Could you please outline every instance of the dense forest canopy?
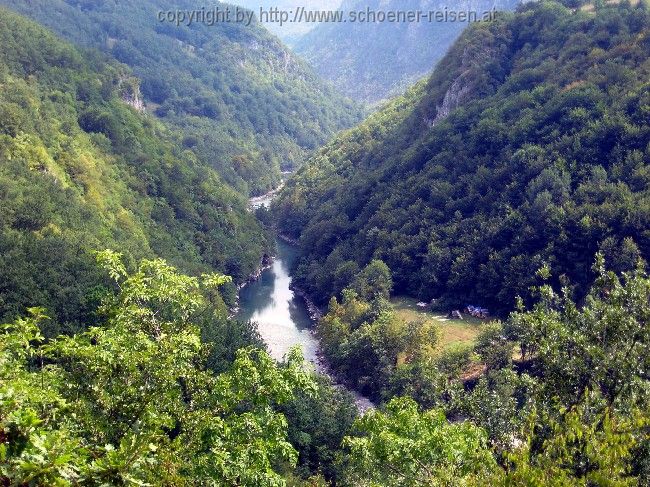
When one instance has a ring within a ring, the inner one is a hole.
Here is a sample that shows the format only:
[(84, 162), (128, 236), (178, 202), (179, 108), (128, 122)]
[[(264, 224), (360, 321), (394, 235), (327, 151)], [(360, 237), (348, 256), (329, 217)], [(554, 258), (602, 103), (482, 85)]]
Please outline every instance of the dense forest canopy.
[(632, 269), (638, 258), (650, 256), (648, 163), (650, 155), (648, 113), (650, 62), (649, 13), (644, 3), (592, 6), (574, 9), (552, 2), (526, 4), (516, 15), (506, 14), (494, 22), (470, 27), (438, 65), (432, 76), (354, 129), (336, 138), (310, 160), (282, 193), (277, 205), (282, 231), (299, 240), (306, 257), (297, 274), (299, 284), (323, 302), (349, 285), (356, 272), (373, 259), (382, 259), (392, 271), (396, 293), (407, 293), (427, 301), (438, 298), (441, 306), (463, 306), (472, 302), (497, 311), (512, 310), (517, 295), (526, 296), (536, 270), (545, 262), (555, 277), (574, 286), (580, 295), (591, 280), (590, 265), (596, 251), (602, 251), (615, 271)]
[[(295, 350), (281, 367), (264, 351), (243, 347), (220, 374), (206, 367), (205, 359), (210, 344), (201, 342), (201, 321), (205, 325), (216, 318), (211, 296), (227, 278), (217, 275), (204, 275), (202, 280), (184, 276), (160, 260), (143, 260), (130, 275), (117, 253), (105, 252), (98, 258), (120, 290), (105, 300), (100, 311), (103, 325), (77, 335), (44, 342), (38, 326), (48, 319), (41, 309), (31, 309), (32, 316), (2, 327), (0, 350), (0, 480), (21, 485), (218, 485), (275, 486), (284, 484), (278, 466), (295, 464), (296, 452), (287, 440), (287, 420), (276, 408), (290, 401), (297, 391), (312, 392), (316, 386), (303, 366), (300, 353)], [(42, 365), (35, 369), (32, 364), (36, 357)]]
[[(548, 284), (540, 288), (540, 299), (533, 309), (515, 312), (497, 335), (485, 339), (475, 348), (489, 367), (473, 387), (467, 388), (453, 370), (464, 360), (452, 354), (431, 357), (432, 336), (417, 329), (433, 329), (423, 323), (408, 324), (409, 340), (404, 341), (378, 294), (367, 304), (350, 290), (340, 307), (334, 302), (327, 319), (358, 336), (349, 343), (359, 350), (371, 343), (383, 355), (407, 345), (406, 354), (385, 384), (410, 386), (379, 410), (371, 410), (356, 420), (348, 398), (306, 372), (299, 352), (294, 351), (279, 365), (263, 350), (245, 346), (237, 352), (217, 341), (200, 339), (208, 329), (214, 339), (224, 334), (217, 326), (220, 312), (216, 299), (227, 276), (206, 273), (200, 279), (184, 276), (160, 259), (144, 260), (129, 270), (118, 253), (106, 251), (98, 254), (98, 262), (114, 283), (98, 309), (101, 323), (85, 332), (45, 341), (39, 329), (49, 319), (41, 308), (30, 308), (29, 316), (0, 327), (0, 480), (11, 485), (236, 485), (247, 486), (370, 485), (529, 486), (646, 487), (650, 478), (650, 419), (647, 406), (650, 335), (645, 325), (650, 311), (650, 279), (640, 269), (621, 278), (604, 270), (602, 255), (596, 263), (597, 278), (581, 310), (565, 295), (557, 295)], [(517, 373), (510, 362), (514, 343), (519, 342), (534, 359), (532, 373)], [(215, 348), (232, 357), (217, 368), (205, 361)], [(389, 356), (378, 356), (373, 370), (391, 373)], [(355, 366), (362, 373), (368, 365), (357, 360)], [(590, 367), (595, 359), (602, 367)]]
[[(156, 106), (157, 116), (141, 111), (140, 88), (155, 79), (203, 90), (191, 80), (225, 74), (230, 90), (271, 110), (258, 113), (266, 124), (289, 113), (270, 105), (291, 99), (295, 126), (313, 122), (301, 109), (305, 94), (246, 91), (258, 71), (247, 70), (246, 59), (275, 59), (280, 45), (257, 27), (223, 26), (216, 30), (230, 53), (243, 63), (235, 70), (197, 63), (198, 71), (182, 79), (190, 63), (153, 77), (153, 70), (172, 65), (178, 53), (139, 23), (152, 6), (170, 6), (165, 0), (16, 2), (54, 15), (48, 21), (77, 42), (91, 46), (99, 32), (110, 32), (106, 49), (120, 55), (143, 56), (132, 68), (103, 52), (78, 49), (49, 30), (0, 6), (0, 486), (650, 487), (650, 279), (648, 268), (648, 162), (650, 156), (650, 16), (647, 5), (569, 0), (532, 3), (490, 24), (470, 27), (428, 78), (358, 126), (334, 139), (291, 179), (272, 212), (247, 208), (247, 181), (262, 190), (275, 182), (274, 164), (287, 149), (300, 147), (301, 130), (267, 147), (258, 125), (224, 139), (212, 117), (178, 112), (178, 91)], [(330, 376), (317, 374), (292, 348), (281, 361), (272, 358), (262, 340), (261, 326), (229, 318), (240, 285), (271, 251), (274, 217), (305, 253), (293, 281), (327, 307), (312, 330)], [(191, 141), (190, 119), (216, 130), (214, 149), (270, 150), (263, 179), (239, 178), (208, 162), (210, 152)], [(487, 305), (501, 316), (450, 320), (435, 309), (471, 303)]]
[(210, 269), (219, 269), (241, 282), (258, 267), (260, 257), (269, 247), (263, 228), (246, 209), (246, 200), (227, 185), (215, 170), (200, 162), (194, 154), (175, 143), (173, 134), (151, 116), (140, 114), (124, 101), (139, 84), (127, 67), (115, 62), (106, 63), (101, 56), (85, 55), (36, 24), (0, 8), (0, 234), (0, 318), (5, 319), (22, 314), (27, 306), (45, 306), (58, 324), (79, 323), (89, 319), (103, 281), (96, 273), (92, 251), (109, 247), (122, 249), (127, 259), (161, 256), (188, 272), (196, 273)]
[(213, 25), (197, 22), (189, 25), (158, 21), (158, 12), (202, 9), (192, 0), (123, 0), (119, 1), (87, 0), (4, 0), (0, 3), (38, 21), (78, 46), (97, 48), (131, 67), (141, 82), (141, 89), (148, 107), (175, 130), (175, 136), (202, 161), (213, 165), (226, 181), (242, 192), (263, 193), (280, 183), (280, 171), (295, 168), (307, 152), (317, 147), (335, 132), (358, 121), (360, 113), (358, 108), (316, 77), (308, 67), (262, 27), (255, 23), (249, 26), (233, 22), (217, 22)]
[[(332, 298), (326, 316), (316, 325), (323, 351), (333, 369), (348, 379), (348, 384), (384, 405), (379, 410), (368, 412), (357, 421), (343, 444), (349, 463), (337, 473), (342, 485), (427, 485), (586, 486), (647, 486), (650, 479), (650, 433), (648, 411), (650, 331), (647, 326), (650, 306), (650, 281), (642, 266), (621, 276), (605, 269), (605, 259), (599, 254), (592, 269), (597, 276), (581, 305), (575, 304), (567, 287), (558, 293), (547, 282), (535, 288), (536, 304), (528, 310), (521, 302), (505, 322), (484, 323), (476, 342), (453, 347), (442, 347), (441, 334), (451, 323), (425, 319), (405, 320), (387, 300), (389, 285), (371, 296), (362, 292), (373, 276), (388, 285), (385, 265), (373, 260), (351, 287), (344, 290), (342, 300)], [(531, 277), (544, 282), (551, 278), (547, 267)]]

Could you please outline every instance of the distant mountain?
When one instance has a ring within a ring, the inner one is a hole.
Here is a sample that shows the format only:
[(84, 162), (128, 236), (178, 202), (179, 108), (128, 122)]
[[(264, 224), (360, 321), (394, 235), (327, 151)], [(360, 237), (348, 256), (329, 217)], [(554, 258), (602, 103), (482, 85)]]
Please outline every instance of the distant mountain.
[(0, 6), (0, 323), (25, 314), (26, 307), (43, 306), (50, 317), (69, 331), (80, 325), (89, 326), (98, 318), (93, 313), (107, 286), (95, 263), (94, 251), (109, 248), (123, 253), (127, 264), (143, 258), (162, 257), (186, 272), (194, 274), (219, 270), (233, 276), (235, 283), (242, 283), (259, 266), (260, 256), (270, 248), (265, 233), (253, 215), (247, 211), (247, 200), (223, 182), (215, 170), (197, 160), (194, 154), (175, 142), (175, 135), (152, 116), (138, 111), (138, 80), (126, 66), (94, 53), (84, 54), (39, 25)]
[[(344, 0), (341, 7), (345, 21), (322, 23), (298, 40), (293, 48), (313, 65), (319, 74), (332, 81), (339, 90), (358, 101), (372, 104), (402, 92), (405, 88), (430, 72), (435, 63), (441, 59), (468, 23), (464, 21), (451, 21), (453, 15), (476, 15), (478, 19), (493, 10), (511, 10), (521, 2), (517, 0), (464, 0), (457, 2), (446, 0)], [(401, 14), (402, 18), (395, 22), (381, 21), (381, 14)], [(406, 12), (422, 13), (420, 21), (407, 22)], [(358, 19), (373, 19), (373, 13), (377, 21), (362, 22)]]
[(392, 270), (396, 293), (406, 293), (427, 301), (436, 298), (441, 306), (482, 305), (494, 311), (512, 310), (516, 296), (528, 297), (530, 286), (537, 285), (536, 272), (546, 264), (557, 285), (566, 285), (580, 298), (593, 277), (591, 269), (596, 252), (602, 252), (608, 265), (618, 272), (633, 269), (639, 258), (650, 259), (650, 11), (643, 3), (568, 8), (554, 1), (534, 2), (492, 23), (472, 26), (461, 37), (428, 78), (357, 127), (336, 138), (304, 165), (283, 191), (276, 206), (284, 233), (298, 239), (306, 256), (295, 276), (297, 284), (323, 302), (346, 287), (372, 259), (382, 259)]
[(131, 67), (141, 82), (141, 89), (148, 110), (154, 112), (180, 133), (180, 141), (201, 159), (212, 164), (227, 181), (241, 192), (259, 194), (278, 184), (281, 170), (296, 167), (307, 152), (315, 148), (337, 131), (358, 121), (360, 113), (357, 107), (319, 80), (310, 68), (256, 22), (249, 26), (233, 22), (211, 21), (175, 24), (176, 12), (211, 10), (190, 0), (0, 0), (6, 6), (36, 20), (79, 46), (97, 48)]
[[(313, 11), (320, 11), (335, 10), (339, 8), (342, 0), (230, 0), (231, 3), (251, 9), (266, 28), (289, 45), (293, 45), (299, 38), (317, 26), (319, 22), (314, 22), (298, 18), (299, 22), (294, 22), (294, 13), (299, 7), (303, 7), (308, 10)], [(269, 12), (273, 9), (278, 9), (287, 13), (289, 17), (289, 21), (280, 22), (272, 17), (261, 19), (259, 15), (261, 9), (265, 12)]]

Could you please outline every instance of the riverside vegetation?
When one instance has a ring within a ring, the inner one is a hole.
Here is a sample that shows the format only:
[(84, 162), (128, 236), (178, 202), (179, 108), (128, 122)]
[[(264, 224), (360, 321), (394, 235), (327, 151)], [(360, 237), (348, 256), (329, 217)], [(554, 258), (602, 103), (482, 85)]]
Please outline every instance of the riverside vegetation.
[(630, 270), (650, 252), (648, 237), (649, 194), (646, 176), (650, 135), (647, 116), (648, 46), (648, 17), (646, 5), (603, 7), (594, 12), (546, 2), (522, 8), (517, 15), (502, 14), (496, 22), (471, 26), (427, 79), (356, 127), (324, 146), (289, 182), (276, 203), (282, 232), (299, 241), (306, 258), (296, 274), (297, 283), (322, 303), (348, 286), (359, 270), (373, 259), (383, 260), (392, 272), (396, 292), (454, 308), (477, 302), (497, 313), (512, 311), (517, 294), (526, 298), (536, 271), (544, 263), (550, 266), (557, 285), (564, 278), (583, 297), (594, 276), (590, 270), (595, 252), (602, 251), (615, 271)]
[[(164, 113), (143, 113), (132, 105), (138, 89), (137, 71), (102, 52), (78, 49), (32, 21), (0, 8), (0, 318), (0, 447), (1, 485), (430, 486), (650, 486), (650, 278), (646, 272), (648, 196), (650, 12), (645, 4), (542, 1), (528, 4), (492, 23), (469, 27), (430, 76), (357, 127), (338, 136), (311, 157), (282, 190), (271, 210), (246, 211), (247, 189), (183, 141), (187, 133)], [(360, 416), (350, 395), (307, 369), (297, 349), (278, 362), (270, 357), (253, 324), (227, 318), (236, 290), (270, 250), (270, 224), (275, 218), (280, 231), (297, 240), (304, 257), (295, 271), (295, 282), (328, 309), (314, 329), (333, 370), (349, 385), (373, 398), (379, 407)], [(447, 309), (472, 302), (490, 307), (496, 319), (481, 324), (473, 342), (442, 346), (442, 323), (423, 313), (403, 313), (393, 307), (394, 295), (408, 295)], [(61, 12), (90, 12), (107, 7), (105, 2), (51, 2)], [(126, 26), (142, 20), (128, 1)], [(135, 43), (131, 55), (152, 52)], [(164, 0), (147, 3), (164, 9)]]

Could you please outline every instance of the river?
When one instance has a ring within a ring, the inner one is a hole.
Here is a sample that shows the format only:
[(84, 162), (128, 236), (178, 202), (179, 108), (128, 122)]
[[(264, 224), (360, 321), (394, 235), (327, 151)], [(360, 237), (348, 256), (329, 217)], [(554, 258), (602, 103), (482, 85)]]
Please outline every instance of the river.
[[(300, 347), (306, 360), (312, 364), (317, 372), (332, 377), (319, 355), (319, 343), (313, 332), (314, 325), (308, 310), (307, 303), (290, 288), (291, 282), (290, 271), (299, 254), (294, 246), (277, 238), (277, 253), (271, 266), (263, 271), (257, 280), (249, 283), (240, 290), (239, 301), (239, 310), (235, 318), (257, 323), (259, 332), (271, 355), (276, 359), (281, 360), (289, 350), (296, 345)], [(350, 390), (360, 411), (364, 411), (375, 406), (367, 399), (354, 391)], [(257, 206), (269, 206), (262, 198), (256, 198), (251, 204)]]
[(246, 285), (240, 292), (239, 311), (236, 317), (241, 320), (256, 322), (261, 336), (267, 345), (270, 353), (276, 360), (281, 360), (291, 347), (298, 345), (301, 347), (306, 360), (313, 363), (319, 368), (318, 355), (318, 342), (312, 331), (312, 322), (305, 302), (290, 289), (290, 270), (297, 257), (297, 251), (290, 244), (278, 239), (277, 244), (277, 254), (271, 267), (263, 271), (259, 279)]

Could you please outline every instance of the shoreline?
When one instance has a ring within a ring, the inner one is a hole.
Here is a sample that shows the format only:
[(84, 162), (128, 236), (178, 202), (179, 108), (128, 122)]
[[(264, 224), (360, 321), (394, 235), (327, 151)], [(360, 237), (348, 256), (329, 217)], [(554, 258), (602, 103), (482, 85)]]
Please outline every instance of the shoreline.
[(289, 287), (291, 291), (293, 291), (295, 295), (301, 298), (305, 302), (306, 306), (308, 312), (313, 325), (315, 326), (320, 319), (325, 315), (324, 311), (317, 306), (305, 291), (291, 283)]
[(267, 202), (270, 203), (279, 192), (283, 189), (286, 181), (282, 180), (278, 187), (269, 191), (262, 195), (252, 197), (248, 199), (248, 205), (251, 210), (255, 210), (262, 207), (268, 207)]
[[(304, 302), (311, 324), (309, 331), (316, 345), (316, 356), (314, 361), (305, 360), (312, 364), (314, 372), (327, 377), (331, 382), (332, 387), (345, 391), (351, 395), (359, 413), (362, 414), (371, 409), (375, 409), (378, 406), (368, 398), (349, 385), (348, 381), (343, 377), (333, 371), (326, 356), (322, 350), (320, 341), (317, 335), (317, 326), (319, 321), (325, 314), (324, 310), (318, 307), (307, 293), (299, 287), (291, 283), (288, 288), (300, 299)], [(263, 259), (260, 268), (255, 272), (251, 276), (247, 281), (237, 286), (237, 300), (239, 304), (239, 292), (247, 285), (258, 280), (264, 271), (272, 267), (274, 261), (277, 256), (268, 256), (265, 263)], [(239, 305), (231, 310), (232, 318), (239, 312)], [(292, 245), (291, 239), (283, 238), (278, 234), (276, 234), (278, 238)]]
[(240, 312), (240, 291), (250, 284), (260, 279), (263, 272), (271, 268), (273, 265), (275, 259), (275, 255), (264, 255), (260, 260), (260, 265), (254, 272), (250, 274), (246, 280), (236, 286), (237, 293), (236, 304), (228, 309), (228, 318), (232, 319)]
[(357, 407), (358, 411), (362, 414), (371, 409), (376, 409), (377, 405), (350, 385), (346, 379), (332, 369), (327, 358), (322, 349), (320, 340), (317, 334), (317, 328), (318, 322), (324, 317), (325, 311), (318, 307), (304, 290), (292, 284), (289, 288), (305, 302), (312, 324), (310, 332), (317, 344), (315, 369), (318, 373), (327, 377), (331, 380), (332, 387), (341, 389), (351, 394)]
[[(305, 360), (307, 364), (311, 362), (314, 372), (328, 378), (334, 388), (345, 391), (350, 394), (359, 413), (363, 415), (367, 410), (377, 408), (376, 404), (349, 385), (346, 379), (333, 371), (326, 356), (323, 352), (317, 333), (318, 322), (322, 319), (326, 311), (318, 307), (306, 291), (295, 285), (292, 278), (289, 287), (294, 296), (302, 300), (305, 306), (310, 322), (309, 332), (316, 346), (314, 361)], [(266, 255), (261, 258), (259, 268), (249, 276), (247, 280), (237, 286), (237, 304), (229, 310), (231, 320), (240, 312), (240, 292), (248, 285), (260, 279), (264, 271), (272, 267), (277, 255), (277, 248), (275, 255)], [(281, 186), (262, 196), (249, 199), (249, 207), (253, 210), (267, 205), (282, 188), (284, 183)], [(275, 237), (293, 247), (298, 247), (299, 241), (281, 233), (274, 229)]]
[(281, 233), (277, 232), (276, 234), (279, 239), (282, 240), (287, 243), (292, 245), (297, 246), (299, 245), (299, 241), (293, 238)]

